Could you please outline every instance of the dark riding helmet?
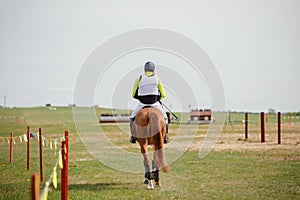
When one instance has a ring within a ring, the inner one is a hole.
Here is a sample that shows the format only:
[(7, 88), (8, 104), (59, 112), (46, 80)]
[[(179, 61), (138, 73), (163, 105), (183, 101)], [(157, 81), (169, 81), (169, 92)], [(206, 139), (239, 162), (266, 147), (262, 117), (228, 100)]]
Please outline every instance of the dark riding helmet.
[(149, 61), (145, 63), (144, 68), (145, 72), (150, 71), (150, 72), (154, 72), (155, 68), (155, 66), (153, 62)]

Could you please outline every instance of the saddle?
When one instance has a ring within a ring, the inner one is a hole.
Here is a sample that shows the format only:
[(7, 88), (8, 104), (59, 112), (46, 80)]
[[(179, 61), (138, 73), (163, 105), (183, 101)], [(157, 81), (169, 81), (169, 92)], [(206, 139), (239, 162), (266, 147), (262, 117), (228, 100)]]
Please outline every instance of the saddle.
[[(145, 105), (147, 106), (144, 106), (141, 110), (145, 108), (150, 108), (154, 106), (149, 105)], [(135, 120), (136, 117), (132, 118), (132, 121), (136, 121)]]

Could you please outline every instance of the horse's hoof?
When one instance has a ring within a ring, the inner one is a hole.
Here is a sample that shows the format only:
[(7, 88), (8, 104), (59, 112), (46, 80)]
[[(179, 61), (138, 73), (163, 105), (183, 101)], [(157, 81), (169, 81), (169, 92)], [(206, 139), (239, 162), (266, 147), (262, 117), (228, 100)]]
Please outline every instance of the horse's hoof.
[(153, 190), (154, 188), (153, 181), (151, 180), (149, 180), (148, 187), (149, 190)]

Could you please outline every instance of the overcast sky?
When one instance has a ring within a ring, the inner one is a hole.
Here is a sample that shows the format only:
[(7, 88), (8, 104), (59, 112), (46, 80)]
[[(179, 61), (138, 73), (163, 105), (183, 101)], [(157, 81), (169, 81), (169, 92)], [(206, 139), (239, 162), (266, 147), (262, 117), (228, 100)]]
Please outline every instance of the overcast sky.
[[(4, 96), (6, 95), (7, 106), (41, 106), (47, 103), (55, 105), (66, 105), (73, 102), (73, 91), (77, 76), (83, 64), (91, 53), (104, 42), (113, 37), (122, 33), (136, 29), (151, 27), (172, 30), (188, 37), (197, 43), (204, 49), (215, 65), (223, 82), (226, 99), (226, 109), (245, 111), (266, 111), (270, 108), (280, 111), (300, 111), (300, 94), (299, 90), (300, 60), (300, 0), (252, 0), (162, 1), (135, 0), (131, 1), (70, 1), (26, 1), (0, 0), (0, 105), (4, 106)], [(129, 97), (134, 80), (122, 81), (124, 98), (118, 98), (116, 105), (128, 107)], [(143, 57), (138, 54), (134, 54), (124, 59), (128, 65), (144, 64)], [(95, 104), (106, 107), (110, 105), (107, 98), (96, 97)], [(177, 109), (176, 103), (171, 99), (166, 99), (166, 104)], [(209, 102), (197, 102), (197, 104), (190, 103), (192, 107), (199, 105), (209, 107)], [(164, 60), (158, 56), (154, 59), (157, 64), (163, 64)], [(134, 79), (142, 70), (135, 70), (133, 76), (125, 75)], [(175, 65), (167, 67), (179, 68), (184, 66)], [(172, 88), (166, 84), (171, 94)], [(112, 75), (111, 79), (120, 79)], [(185, 109), (189, 105), (181, 105)], [(204, 97), (208, 91), (203, 91)], [(172, 96), (182, 96), (177, 93)]]

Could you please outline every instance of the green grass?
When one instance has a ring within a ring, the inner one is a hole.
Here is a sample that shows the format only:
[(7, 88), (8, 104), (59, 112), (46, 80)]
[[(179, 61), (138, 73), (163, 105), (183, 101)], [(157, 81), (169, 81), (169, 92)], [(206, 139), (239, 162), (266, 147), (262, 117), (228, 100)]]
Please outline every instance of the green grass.
[[(28, 124), (33, 132), (37, 132), (38, 128), (42, 127), (44, 138), (53, 139), (61, 137), (66, 129), (70, 131), (69, 180), (69, 199), (300, 199), (300, 172), (299, 149), (283, 150), (278, 146), (271, 149), (234, 151), (230, 150), (213, 151), (201, 160), (198, 156), (198, 150), (189, 150), (175, 162), (171, 166), (171, 172), (167, 174), (161, 174), (162, 187), (156, 188), (152, 191), (148, 191), (143, 183), (143, 174), (137, 173), (126, 173), (109, 168), (91, 156), (82, 144), (80, 140), (73, 121), (72, 108), (66, 107), (58, 107), (55, 111), (45, 107), (27, 108), (1, 109), (0, 114), (0, 136), (8, 137), (11, 130), (17, 136), (24, 134)], [(0, 141), (0, 150), (1, 154), (0, 161), (0, 199), (29, 199), (30, 193), (31, 175), (39, 172), (39, 163), (38, 144), (37, 140), (31, 140), (31, 167), (29, 171), (26, 170), (26, 143), (16, 140), (13, 152), (13, 164), (9, 166), (9, 143)], [(49, 178), (58, 156), (48, 146), (43, 149), (44, 180), (41, 184), (41, 190)], [(110, 125), (102, 125), (102, 130), (108, 133), (117, 145), (125, 145), (130, 146), (127, 135), (121, 134), (118, 126)], [(48, 199), (60, 199), (60, 184), (57, 190), (50, 187)], [(234, 133), (243, 131), (243, 126), (234, 123)], [(179, 125), (170, 125), (171, 137), (177, 129)], [(197, 132), (200, 139), (203, 135), (208, 125)], [(15, 116), (23, 117), (26, 121), (20, 120), (18, 126), (16, 125)], [(129, 151), (138, 151), (137, 146), (132, 145)], [(236, 119), (243, 119), (243, 114), (232, 116)], [(108, 110), (96, 109), (97, 115)], [(232, 131), (224, 129), (224, 134), (232, 134)], [(251, 125), (256, 127), (255, 134), (258, 130), (257, 125)], [(249, 131), (250, 137), (254, 132)], [(287, 134), (291, 133), (283, 129)], [(60, 180), (60, 172), (57, 179)], [(253, 114), (253, 118), (258, 116)]]

